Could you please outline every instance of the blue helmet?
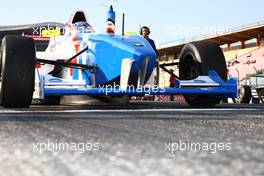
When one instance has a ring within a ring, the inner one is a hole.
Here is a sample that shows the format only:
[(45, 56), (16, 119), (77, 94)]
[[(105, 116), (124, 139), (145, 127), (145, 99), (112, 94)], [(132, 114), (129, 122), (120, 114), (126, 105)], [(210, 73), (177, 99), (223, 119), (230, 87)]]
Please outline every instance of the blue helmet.
[(93, 32), (92, 26), (88, 23), (86, 22), (76, 22), (74, 25), (74, 26), (78, 33), (89, 33)]

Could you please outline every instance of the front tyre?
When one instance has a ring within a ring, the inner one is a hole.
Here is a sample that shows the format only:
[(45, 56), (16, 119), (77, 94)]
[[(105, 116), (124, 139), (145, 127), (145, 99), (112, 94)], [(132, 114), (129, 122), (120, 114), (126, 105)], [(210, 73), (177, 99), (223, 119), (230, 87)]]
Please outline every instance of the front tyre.
[[(223, 80), (227, 80), (227, 71), (225, 59), (222, 50), (216, 43), (205, 41), (197, 42), (190, 43), (185, 45), (181, 52), (179, 59), (180, 59), (179, 74), (181, 80), (191, 80), (196, 78), (201, 75), (207, 75), (210, 70), (216, 71)], [(203, 107), (212, 106), (218, 104), (222, 101), (222, 98), (214, 97), (210, 97), (206, 95), (185, 95), (186, 102), (192, 106), (205, 106)]]
[(35, 62), (36, 56), (34, 40), (31, 38), (20, 36), (12, 35), (8, 35), (3, 38), (1, 45), (1, 74), (0, 79), (1, 77), (1, 84), (0, 82), (1, 87), (0, 98), (1, 105), (8, 108), (26, 108), (30, 106), (32, 99), (34, 89), (35, 71)]

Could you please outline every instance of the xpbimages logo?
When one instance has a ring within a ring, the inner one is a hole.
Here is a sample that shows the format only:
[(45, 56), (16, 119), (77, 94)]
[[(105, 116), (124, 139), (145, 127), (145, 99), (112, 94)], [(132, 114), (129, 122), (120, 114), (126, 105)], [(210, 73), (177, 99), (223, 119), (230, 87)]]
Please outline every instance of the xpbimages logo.
[(50, 36), (56, 37), (54, 36), (59, 36), (62, 34), (60, 33), (65, 33), (66, 28), (64, 26), (60, 26), (51, 24), (48, 24), (44, 26), (36, 26), (31, 29), (33, 29), (33, 33), (31, 33), (35, 36), (52, 37)]
[(205, 143), (193, 142), (187, 141), (185, 142), (180, 140), (179, 142), (174, 142), (164, 143), (164, 150), (169, 153), (174, 154), (177, 152), (186, 151), (202, 151), (209, 152), (213, 154), (214, 154), (219, 151), (228, 151), (232, 150), (232, 144), (230, 143), (223, 143), (225, 142), (217, 143), (209, 143), (203, 142)]
[(121, 88), (121, 86), (114, 83), (113, 85), (103, 85), (99, 86), (99, 92), (101, 93), (105, 93), (103, 94), (108, 95), (112, 93), (131, 93), (131, 94), (135, 93), (140, 94), (140, 93), (149, 95), (153, 93), (164, 93), (165, 91), (165, 89), (160, 87), (156, 85), (146, 85), (142, 86), (140, 85), (136, 86), (132, 85), (128, 85), (126, 89)]
[(87, 143), (78, 142), (80, 143), (72, 142), (60, 142), (56, 140), (55, 142), (48, 140), (47, 142), (33, 143), (32, 146), (34, 152), (43, 153), (43, 152), (52, 151), (71, 151), (75, 152), (84, 153), (90, 151), (99, 151), (100, 149), (100, 144), (98, 143), (93, 143), (85, 142)]

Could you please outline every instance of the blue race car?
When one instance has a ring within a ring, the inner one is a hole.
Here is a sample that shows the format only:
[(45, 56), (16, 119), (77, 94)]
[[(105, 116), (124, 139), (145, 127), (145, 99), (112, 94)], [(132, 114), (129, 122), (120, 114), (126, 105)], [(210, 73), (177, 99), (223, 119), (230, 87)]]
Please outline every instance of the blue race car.
[[(108, 13), (106, 30), (106, 34), (96, 34), (87, 20), (85, 13), (81, 11), (76, 11), (71, 17), (69, 21), (66, 25), (62, 25), (63, 29), (58, 27), (46, 30), (42, 28), (42, 34), (41, 38), (45, 38), (49, 32), (49, 40), (47, 48), (43, 52), (36, 51), (36, 44), (33, 38), (19, 35), (4, 35), (1, 44), (1, 93), (0, 100), (2, 106), (11, 108), (29, 107), (33, 98), (41, 99), (48, 104), (59, 104), (62, 96), (67, 95), (88, 95), (100, 98), (104, 97), (143, 96), (147, 94), (151, 95), (172, 94), (183, 94), (188, 104), (195, 106), (212, 106), (218, 104), (225, 98), (235, 98), (237, 95), (237, 80), (234, 78), (228, 79), (225, 59), (222, 51), (220, 47), (214, 43), (210, 42), (195, 42), (185, 45), (181, 52), (178, 63), (174, 63), (179, 67), (179, 75), (174, 75), (177, 79), (174, 83), (174, 87), (170, 88), (161, 88), (157, 85), (145, 86), (154, 69), (159, 70), (160, 66), (164, 69), (164, 65), (159, 66), (157, 56), (151, 46), (142, 36), (134, 35), (115, 35), (115, 13), (111, 7)], [(23, 29), (17, 28), (16, 32)], [(0, 29), (0, 34), (4, 32)]]

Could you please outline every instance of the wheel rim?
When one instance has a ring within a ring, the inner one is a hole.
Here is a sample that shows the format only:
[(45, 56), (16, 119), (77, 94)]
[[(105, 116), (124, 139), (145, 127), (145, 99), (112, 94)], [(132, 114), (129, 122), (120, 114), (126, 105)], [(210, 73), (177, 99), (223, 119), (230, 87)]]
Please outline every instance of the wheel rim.
[[(185, 56), (183, 60), (182, 70), (181, 79), (184, 80), (190, 80), (194, 79), (198, 77), (200, 73), (200, 69), (199, 64), (191, 54), (189, 54)], [(194, 95), (188, 95), (188, 98), (189, 100), (193, 100), (198, 96)]]
[(182, 72), (181, 79), (184, 80), (190, 80), (194, 79), (198, 77), (200, 73), (199, 63), (195, 60), (193, 56), (189, 54), (184, 57), (182, 68)]
[(241, 86), (238, 87), (238, 92), (237, 103), (241, 103), (243, 98), (244, 90), (245, 89)]

